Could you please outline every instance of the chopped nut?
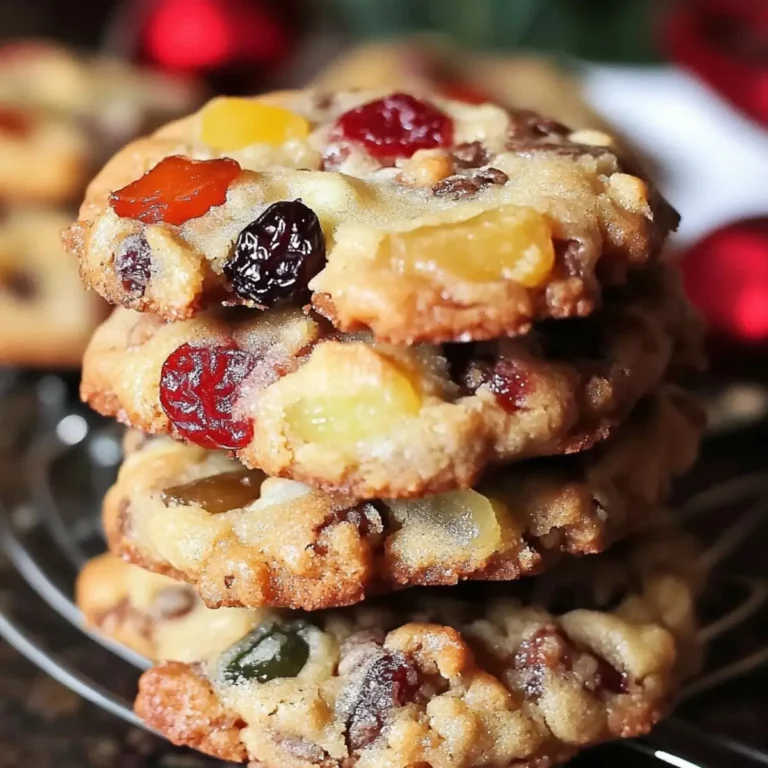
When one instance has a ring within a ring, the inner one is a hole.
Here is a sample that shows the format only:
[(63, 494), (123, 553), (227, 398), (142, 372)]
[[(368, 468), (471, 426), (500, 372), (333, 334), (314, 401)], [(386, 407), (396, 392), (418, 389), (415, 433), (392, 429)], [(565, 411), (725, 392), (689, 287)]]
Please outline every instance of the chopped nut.
[(601, 131), (588, 129), (573, 132), (568, 138), (574, 143), (592, 146), (604, 146), (608, 147), (614, 145), (614, 139), (609, 135)]
[(611, 199), (623, 208), (631, 212), (650, 217), (651, 212), (648, 200), (648, 188), (646, 183), (638, 177), (622, 173), (615, 173), (610, 178), (608, 191)]
[(445, 150), (419, 150), (410, 158), (402, 162), (399, 180), (404, 184), (416, 187), (432, 187), (453, 173), (455, 169), (451, 156)]

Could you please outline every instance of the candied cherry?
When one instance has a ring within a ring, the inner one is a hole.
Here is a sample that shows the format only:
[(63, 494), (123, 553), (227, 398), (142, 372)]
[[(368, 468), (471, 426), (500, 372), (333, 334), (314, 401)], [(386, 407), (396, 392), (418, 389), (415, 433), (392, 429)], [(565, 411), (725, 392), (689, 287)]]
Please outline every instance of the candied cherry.
[(555, 265), (555, 253), (550, 226), (544, 216), (531, 208), (508, 205), (478, 214), (466, 220), (442, 222), (438, 225), (422, 226), (409, 231), (389, 235), (382, 243), (383, 253), (397, 266), (427, 273), (441, 269), (470, 282), (483, 282), (503, 280), (517, 283), (528, 288), (536, 288), (545, 282)]
[(309, 281), (324, 267), (326, 250), (324, 235), (317, 215), (299, 200), (277, 202), (270, 206), (238, 235), (232, 259), (224, 267), (224, 271), (238, 297), (262, 307), (270, 307), (281, 301), (305, 293)]
[(204, 215), (212, 208), (223, 204), (226, 200), (228, 189), (240, 171), (240, 166), (236, 161), (226, 158), (199, 161), (180, 156), (170, 156), (162, 160), (140, 178), (110, 195), (110, 204), (116, 214), (122, 218), (134, 219), (146, 224), (164, 223), (178, 226), (190, 220)]
[(529, 374), (512, 360), (501, 358), (488, 373), (485, 382), (488, 387), (494, 394), (497, 401), (506, 412), (512, 414), (524, 408), (526, 404), (526, 398), (532, 388)]
[(253, 427), (250, 421), (236, 419), (233, 415), (233, 406), (241, 383), (250, 372), (255, 362), (249, 353), (232, 345), (205, 346), (197, 347), (185, 343), (169, 355), (162, 367), (160, 383), (160, 403), (174, 427), (184, 438), (201, 447), (210, 448), (238, 449), (248, 444), (253, 434)]
[(234, 151), (249, 145), (260, 143), (278, 146), (288, 141), (306, 139), (310, 132), (310, 124), (305, 118), (284, 108), (245, 98), (236, 98), (225, 97), (212, 100), (202, 111), (202, 141), (222, 151)]
[(201, 507), (210, 514), (218, 514), (244, 507), (260, 497), (261, 486), (266, 477), (263, 473), (257, 470), (242, 469), (200, 478), (191, 482), (165, 489), (162, 494), (162, 500), (168, 506), (179, 506), (192, 505)]
[(228, 683), (237, 685), (242, 682), (253, 681), (264, 683), (274, 679), (296, 677), (301, 671), (309, 658), (310, 650), (308, 635), (312, 628), (306, 621), (296, 620), (283, 623), (275, 620), (264, 622), (243, 639), (222, 654), (219, 664), (221, 678)]
[(395, 93), (380, 99), (364, 104), (343, 114), (337, 121), (334, 134), (348, 141), (362, 144), (372, 156), (382, 159), (388, 158), (411, 157), (417, 150), (450, 146), (453, 141), (454, 128), (452, 119), (434, 106), (407, 93)]
[(32, 127), (32, 123), (29, 117), (21, 111), (9, 108), (0, 107), (0, 134), (5, 134), (17, 138), (22, 138), (29, 134)]

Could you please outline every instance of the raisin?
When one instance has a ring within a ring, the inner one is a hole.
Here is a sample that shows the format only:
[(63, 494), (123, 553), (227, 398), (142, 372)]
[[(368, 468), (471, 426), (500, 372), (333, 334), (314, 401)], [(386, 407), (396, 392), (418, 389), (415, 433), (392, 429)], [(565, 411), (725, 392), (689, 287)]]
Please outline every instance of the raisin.
[(514, 413), (525, 407), (525, 400), (530, 390), (530, 379), (527, 373), (513, 360), (501, 358), (487, 374), (485, 384), (494, 394), (497, 401), (507, 413)]
[(0, 133), (16, 138), (24, 138), (29, 134), (32, 128), (32, 122), (26, 114), (18, 110), (2, 107), (0, 107)]
[(270, 307), (283, 300), (299, 296), (306, 291), (308, 283), (325, 265), (325, 240), (320, 223), (315, 213), (300, 201), (280, 201), (272, 205), (257, 219), (240, 232), (236, 242), (233, 258), (225, 265), (224, 271), (238, 297), (262, 307)]
[(527, 673), (524, 685), (526, 694), (534, 699), (538, 699), (543, 693), (543, 679), (547, 671), (560, 672), (572, 670), (574, 658), (574, 650), (566, 638), (553, 626), (544, 626), (535, 631), (532, 635), (522, 642), (514, 657), (514, 668)]
[(363, 105), (344, 114), (338, 119), (335, 132), (343, 139), (363, 145), (370, 154), (380, 159), (409, 158), (418, 150), (449, 146), (453, 139), (453, 124), (452, 119), (432, 105), (405, 93), (395, 93), (386, 97)]
[(453, 149), (452, 154), (456, 166), (463, 169), (476, 168), (486, 165), (489, 161), (489, 153), (480, 141), (460, 143)]
[(227, 158), (198, 161), (180, 156), (170, 156), (162, 160), (139, 179), (111, 194), (110, 204), (116, 214), (122, 218), (134, 219), (146, 224), (162, 223), (178, 225), (202, 216), (212, 208), (225, 202), (228, 189), (241, 170), (237, 161)]
[(508, 180), (507, 174), (497, 168), (487, 168), (468, 175), (457, 174), (443, 179), (433, 187), (433, 193), (439, 197), (450, 197), (455, 200), (460, 200), (475, 195), (487, 186), (505, 184)]
[(175, 428), (184, 438), (201, 447), (235, 449), (244, 447), (252, 439), (253, 427), (249, 421), (234, 419), (232, 411), (239, 386), (256, 363), (250, 354), (234, 346), (195, 347), (185, 343), (173, 352), (165, 361), (162, 367), (160, 385), (160, 404)]
[[(319, 537), (324, 531), (343, 523), (347, 523), (353, 526), (362, 538), (368, 541), (371, 546), (376, 547), (380, 543), (385, 529), (386, 509), (382, 502), (374, 501), (370, 502), (362, 502), (352, 507), (334, 511), (323, 523), (318, 530)], [(318, 554), (323, 554), (322, 546), (316, 543), (315, 548)]]
[(346, 738), (350, 751), (357, 751), (372, 743), (380, 734), (392, 710), (413, 701), (421, 683), (419, 672), (415, 665), (401, 652), (384, 652), (367, 667), (346, 723)]
[(306, 621), (298, 620), (283, 623), (273, 620), (262, 623), (244, 638), (222, 654), (219, 663), (219, 672), (224, 681), (231, 684), (237, 684), (244, 681), (254, 681), (262, 683), (278, 678), (296, 677), (304, 667), (309, 657), (310, 648), (307, 636), (312, 627)]
[(118, 253), (115, 258), (115, 270), (122, 283), (123, 288), (134, 297), (138, 298), (144, 295), (146, 287), (151, 275), (151, 257), (150, 248), (143, 234), (135, 234), (127, 237), (123, 242)]
[(261, 485), (265, 478), (264, 472), (244, 469), (214, 475), (198, 479), (182, 485), (173, 486), (163, 491), (162, 500), (167, 505), (193, 505), (201, 507), (211, 514), (218, 514), (243, 507), (259, 498)]
[(14, 269), (4, 274), (0, 275), (0, 286), (15, 298), (21, 301), (30, 301), (36, 297), (38, 293), (38, 282), (35, 276), (23, 269)]
[(511, 118), (510, 139), (532, 139), (567, 136), (570, 132), (568, 127), (533, 110), (521, 109), (511, 112)]

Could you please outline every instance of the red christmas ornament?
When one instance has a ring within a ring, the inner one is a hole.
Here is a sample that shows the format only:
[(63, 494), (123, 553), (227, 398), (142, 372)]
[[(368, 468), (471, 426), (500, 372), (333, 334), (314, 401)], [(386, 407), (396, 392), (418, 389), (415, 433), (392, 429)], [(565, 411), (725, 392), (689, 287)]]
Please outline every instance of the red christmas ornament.
[(681, 262), (684, 283), (689, 297), (702, 313), (711, 330), (719, 335), (749, 344), (768, 342), (768, 216), (740, 221), (713, 232), (687, 251)]
[(191, 72), (201, 72), (235, 66), (251, 65), (268, 68), (281, 62), (290, 51), (291, 39), (287, 29), (260, 0), (159, 0), (152, 9), (147, 20), (144, 36), (145, 54), (153, 63), (167, 69)]
[(668, 15), (664, 35), (670, 55), (679, 64), (692, 71), (737, 107), (761, 123), (768, 124), (768, 0), (684, 0)]

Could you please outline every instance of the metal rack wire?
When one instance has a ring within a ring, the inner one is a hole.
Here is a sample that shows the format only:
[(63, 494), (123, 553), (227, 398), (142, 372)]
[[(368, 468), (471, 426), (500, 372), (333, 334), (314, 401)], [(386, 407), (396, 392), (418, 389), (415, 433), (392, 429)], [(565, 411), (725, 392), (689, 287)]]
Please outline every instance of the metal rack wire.
[[(114, 475), (120, 459), (119, 429), (71, 405), (66, 386), (53, 376), (32, 383), (4, 382), (5, 392), (22, 389), (34, 402), (36, 428), (22, 455), (20, 489), (0, 501), (0, 537), (3, 552), (31, 591), (60, 622), (82, 632), (82, 642), (97, 644), (128, 667), (128, 679), (134, 681), (148, 660), (86, 628), (73, 601), (74, 578), (85, 560), (104, 549), (99, 523), (100, 502)], [(768, 613), (768, 580), (745, 576), (717, 567), (734, 559), (743, 543), (768, 520), (768, 473), (745, 477), (712, 487), (688, 500), (679, 513), (695, 528), (704, 519), (718, 518), (722, 522), (702, 555), (715, 572), (712, 588), (732, 595), (702, 629), (702, 641), (711, 647), (740, 632), (749, 621), (764, 621)], [(50, 635), (39, 637), (19, 608), (18, 596), (0, 590), (0, 635), (50, 676), (88, 700), (134, 726), (146, 727), (133, 713), (131, 703), (132, 690), (115, 690), (112, 662), (109, 676), (74, 666), (52, 647)], [(647, 739), (633, 741), (627, 746), (658, 762), (685, 768), (768, 764), (768, 753), (730, 739), (706, 734), (673, 718)], [(683, 691), (682, 700), (692, 699), (768, 663), (768, 641), (730, 655), (691, 684)], [(0, 407), (0, 419), (6, 418)]]

